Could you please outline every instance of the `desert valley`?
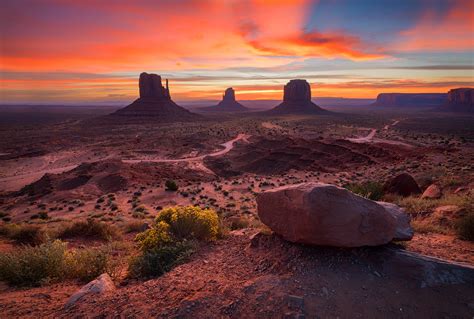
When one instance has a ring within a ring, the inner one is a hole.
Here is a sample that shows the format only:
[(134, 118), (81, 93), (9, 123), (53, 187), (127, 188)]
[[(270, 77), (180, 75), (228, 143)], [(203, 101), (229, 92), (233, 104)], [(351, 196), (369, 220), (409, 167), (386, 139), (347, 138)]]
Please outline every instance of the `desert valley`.
[[(105, 260), (93, 266), (79, 278), (92, 278), (102, 272), (109, 273), (117, 285), (112, 294), (86, 296), (70, 301), (81, 280), (55, 282), (26, 290), (5, 286), (0, 296), (0, 312), (7, 316), (85, 316), (123, 313), (127, 316), (196, 317), (274, 317), (286, 313), (287, 317), (348, 316), (365, 317), (434, 316), (446, 312), (462, 318), (472, 312), (474, 249), (472, 231), (474, 170), (473, 89), (455, 107), (466, 107), (465, 112), (452, 112), (453, 101), (434, 109), (414, 108), (407, 112), (402, 106), (377, 104), (360, 109), (327, 111), (311, 102), (311, 89), (305, 80), (292, 80), (284, 87), (283, 102), (268, 111), (227, 110), (223, 102), (213, 111), (191, 112), (174, 103), (158, 75), (142, 73), (139, 82), (140, 98), (125, 108), (114, 111), (95, 110), (82, 114), (62, 108), (60, 112), (47, 108), (44, 117), (27, 124), (7, 120), (20, 112), (24, 118), (29, 116), (27, 111), (11, 108), (2, 112), (1, 169), (0, 175), (2, 224), (1, 251), (12, 252), (25, 244), (43, 245), (52, 238), (62, 239), (71, 250), (103, 251)], [(311, 188), (340, 187), (339, 199), (344, 211), (358, 210), (357, 205), (369, 205), (348, 197), (352, 192), (368, 202), (383, 201), (399, 205), (411, 220), (411, 228), (398, 241), (383, 237), (383, 226), (356, 240), (339, 225), (324, 239), (313, 238), (303, 224), (290, 227), (288, 220), (271, 220), (278, 210), (286, 211), (295, 205), (308, 205), (294, 197), (287, 205), (277, 199), (257, 200), (261, 194), (290, 190), (306, 184)], [(153, 229), (157, 212), (167, 207), (191, 207), (215, 210), (219, 220), (219, 235), (215, 240), (195, 243), (191, 254), (161, 277), (143, 282), (162, 273), (142, 270), (132, 276), (128, 260), (139, 253), (135, 240), (137, 233)], [(308, 244), (322, 239), (321, 248), (284, 242), (286, 229), (298, 232), (292, 241)], [(22, 275), (11, 270), (10, 284), (22, 286)], [(235, 93), (227, 91), (223, 98), (235, 102)], [(326, 246), (367, 246), (363, 248), (330, 248)], [(411, 301), (415, 296), (422, 298), (414, 305)], [(348, 288), (358, 295), (355, 299), (348, 292)], [(459, 99), (450, 92), (449, 101)], [(30, 274), (29, 280), (42, 280)], [(365, 306), (370, 301), (376, 308)]]
[(247, 0), (103, 0), (73, 1), (41, 0), (2, 0), (0, 6), (0, 318), (36, 318), (316, 319), (335, 318), (474, 318), (474, 1), (465, 0)]

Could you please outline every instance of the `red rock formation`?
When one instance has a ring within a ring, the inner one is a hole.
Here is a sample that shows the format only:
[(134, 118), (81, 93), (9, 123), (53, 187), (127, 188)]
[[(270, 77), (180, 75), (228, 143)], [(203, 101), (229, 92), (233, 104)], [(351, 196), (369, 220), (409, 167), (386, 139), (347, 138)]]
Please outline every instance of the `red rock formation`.
[(311, 88), (309, 84), (306, 80), (297, 79), (295, 80), (290, 80), (284, 87), (284, 93), (283, 102), (298, 102), (302, 101), (306, 102), (311, 101)]
[(458, 89), (453, 89), (448, 92), (448, 108), (453, 111), (470, 112), (474, 112), (474, 88), (456, 88)]
[(236, 101), (235, 96), (235, 92), (233, 88), (227, 88), (223, 96), (223, 102), (234, 102)]
[(184, 121), (199, 118), (199, 115), (192, 113), (173, 102), (170, 95), (168, 83), (166, 79), (166, 87), (163, 87), (160, 76), (155, 74), (149, 74), (144, 72), (140, 74), (139, 81), (139, 89), (140, 97), (128, 106), (115, 112), (114, 115), (133, 117), (152, 117), (160, 121), (174, 122), (175, 121)]
[(298, 79), (290, 80), (284, 87), (284, 91), (283, 102), (268, 112), (275, 114), (318, 114), (327, 112), (311, 101), (311, 88), (309, 84), (306, 80)]
[(343, 188), (333, 185), (318, 183), (305, 183), (272, 189), (258, 194), (257, 199), (258, 216), (262, 222), (288, 241), (307, 244), (327, 246), (347, 247), (373, 246), (386, 244), (393, 240), (410, 240), (413, 236), (413, 231), (410, 226), (410, 219), (402, 209), (393, 204), (372, 201), (356, 195)]
[[(139, 81), (139, 86), (140, 98), (170, 98), (167, 88), (163, 87), (161, 80), (161, 76), (154, 74), (149, 74), (144, 72), (140, 74)], [(168, 83), (168, 80), (165, 81)]]
[(215, 106), (201, 108), (202, 111), (215, 112), (238, 112), (246, 111), (250, 110), (238, 102), (236, 100), (235, 96), (235, 92), (233, 88), (227, 88), (223, 96), (223, 98), (221, 102), (220, 102)]
[(382, 107), (434, 107), (442, 105), (447, 101), (447, 95), (443, 93), (382, 93), (377, 96), (376, 102), (372, 105)]

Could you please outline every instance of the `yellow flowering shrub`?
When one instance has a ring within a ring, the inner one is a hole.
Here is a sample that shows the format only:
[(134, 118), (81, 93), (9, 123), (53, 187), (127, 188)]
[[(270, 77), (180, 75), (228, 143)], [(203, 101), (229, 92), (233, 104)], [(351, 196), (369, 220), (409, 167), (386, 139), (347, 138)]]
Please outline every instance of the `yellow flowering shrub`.
[(135, 239), (139, 244), (141, 250), (147, 251), (160, 246), (164, 245), (164, 244), (172, 242), (171, 233), (170, 235), (169, 228), (170, 228), (168, 224), (164, 222), (158, 222), (151, 228), (147, 230), (136, 235)]
[(155, 248), (171, 245), (175, 242), (185, 240), (201, 240), (210, 241), (216, 239), (219, 231), (219, 220), (215, 211), (210, 209), (203, 209), (193, 206), (181, 206), (177, 207), (172, 207), (161, 210), (156, 218), (153, 226), (149, 229), (141, 233), (137, 234), (136, 239), (142, 251), (149, 251)]
[(217, 213), (211, 209), (201, 209), (200, 207), (192, 206), (185, 206), (183, 207), (174, 207), (163, 209), (157, 216), (155, 221), (156, 223), (165, 222), (170, 226), (170, 230), (174, 237), (178, 239), (188, 239), (207, 240), (205, 241), (216, 240), (219, 228), (219, 221)]

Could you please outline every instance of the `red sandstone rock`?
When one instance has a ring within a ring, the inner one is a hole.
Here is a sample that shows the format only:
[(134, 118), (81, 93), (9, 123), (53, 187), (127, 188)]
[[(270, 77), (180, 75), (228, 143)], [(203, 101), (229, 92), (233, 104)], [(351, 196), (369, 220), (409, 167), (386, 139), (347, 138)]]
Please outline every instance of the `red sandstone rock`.
[(391, 204), (386, 205), (375, 202), (354, 194), (345, 189), (332, 185), (317, 183), (306, 183), (302, 184), (282, 187), (257, 194), (258, 214), (262, 222), (289, 241), (308, 244), (329, 246), (346, 247), (373, 246), (386, 244), (394, 239), (401, 240), (409, 240), (413, 235), (409, 222), (409, 218), (404, 218), (405, 213), (395, 205)]
[(275, 114), (316, 114), (327, 113), (327, 112), (311, 101), (311, 88), (309, 84), (306, 80), (299, 79), (291, 80), (284, 87), (284, 93), (283, 102), (268, 112)]
[(442, 196), (442, 192), (439, 186), (435, 184), (432, 184), (423, 192), (422, 197), (423, 198), (437, 199), (441, 197)]

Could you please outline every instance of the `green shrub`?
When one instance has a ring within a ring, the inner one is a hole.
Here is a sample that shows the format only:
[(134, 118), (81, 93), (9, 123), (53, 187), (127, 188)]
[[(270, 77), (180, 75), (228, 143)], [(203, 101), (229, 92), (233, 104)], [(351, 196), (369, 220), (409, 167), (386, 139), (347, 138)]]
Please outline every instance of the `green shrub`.
[(456, 227), (458, 236), (462, 239), (468, 240), (470, 241), (474, 241), (474, 213), (472, 212), (465, 216), (460, 219), (457, 223)]
[(231, 230), (234, 230), (241, 229), (249, 227), (249, 222), (248, 218), (243, 217), (240, 217), (236, 218), (231, 218), (228, 223)]
[(383, 186), (381, 183), (373, 181), (366, 181), (368, 182), (361, 183), (357, 183), (349, 184), (345, 185), (345, 188), (356, 194), (375, 201), (381, 200), (384, 194), (383, 190)]
[(173, 240), (172, 236), (170, 233), (170, 226), (166, 223), (162, 221), (156, 223), (153, 227), (145, 231), (138, 234), (135, 239), (138, 243), (141, 250), (145, 252), (155, 249), (167, 244), (172, 244)]
[(110, 241), (114, 239), (118, 239), (121, 237), (118, 229), (112, 225), (89, 218), (87, 221), (78, 221), (66, 227), (59, 231), (58, 238), (64, 239), (78, 237), (97, 239), (106, 241)]
[(140, 221), (133, 221), (126, 223), (123, 227), (124, 232), (127, 233), (139, 232), (143, 230), (144, 226), (144, 222)]
[(176, 207), (164, 209), (160, 211), (151, 228), (141, 233), (137, 234), (136, 239), (142, 252), (139, 256), (133, 258), (129, 264), (129, 276), (136, 278), (140, 277), (145, 278), (159, 276), (173, 268), (177, 264), (181, 263), (192, 253), (195, 240), (204, 240), (206, 241), (215, 240), (219, 234), (219, 220), (215, 211), (208, 209), (203, 209), (193, 206), (187, 206), (185, 207)]
[(450, 205), (454, 205), (464, 209), (469, 212), (474, 212), (474, 201), (471, 200), (472, 194), (448, 194), (439, 199), (423, 199), (418, 196), (403, 197), (395, 196), (384, 196), (384, 200), (387, 201), (392, 202), (406, 209), (408, 213), (415, 215), (425, 212), (429, 212), (433, 211), (436, 207)]
[(176, 191), (178, 190), (178, 186), (177, 183), (173, 180), (167, 180), (165, 183), (165, 189), (169, 191)]
[(183, 207), (175, 207), (163, 209), (158, 215), (155, 220), (156, 224), (163, 222), (169, 225), (169, 230), (174, 238), (179, 239), (215, 240), (218, 233), (219, 221), (217, 213), (211, 209), (201, 209), (200, 207), (192, 206), (185, 206)]
[(171, 245), (165, 245), (148, 250), (142, 253), (142, 254), (131, 259), (129, 266), (129, 277), (134, 278), (151, 278), (160, 276), (169, 271), (175, 266), (184, 262), (192, 253), (194, 249), (192, 243), (186, 242), (178, 242)]
[(11, 252), (0, 254), (0, 280), (4, 281), (11, 285), (18, 286), (36, 286), (52, 280), (56, 280), (65, 276), (64, 269), (65, 262), (66, 244), (59, 241), (45, 244), (35, 247), (27, 246)]
[(65, 262), (68, 277), (81, 280), (79, 281), (87, 282), (92, 280), (108, 270), (109, 258), (106, 249), (102, 248), (100, 249), (83, 249), (70, 251), (66, 255), (66, 264)]
[(90, 281), (105, 272), (113, 273), (113, 269), (107, 248), (97, 248), (73, 250), (68, 251), (66, 243), (57, 240), (36, 247), (28, 246), (6, 253), (0, 253), (0, 281), (4, 281), (13, 286), (36, 286), (51, 282), (55, 282), (67, 279), (78, 279), (84, 282)]
[(46, 242), (48, 238), (46, 231), (42, 227), (33, 225), (14, 224), (12, 225), (4, 225), (0, 231), (0, 235), (1, 235), (16, 242), (17, 244), (21, 244), (35, 246), (39, 245)]
[(38, 217), (43, 220), (47, 220), (49, 217), (47, 212), (43, 211), (38, 213)]

